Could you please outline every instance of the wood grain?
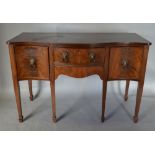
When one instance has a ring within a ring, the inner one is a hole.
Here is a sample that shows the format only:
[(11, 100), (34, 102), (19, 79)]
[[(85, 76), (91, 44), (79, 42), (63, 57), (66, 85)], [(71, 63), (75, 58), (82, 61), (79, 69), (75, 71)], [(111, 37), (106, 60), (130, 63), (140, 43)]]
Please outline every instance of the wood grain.
[(33, 101), (33, 97), (32, 84), (32, 80), (28, 80), (28, 84), (30, 97), (30, 101)]
[[(98, 64), (103, 65), (105, 57), (105, 48), (94, 48), (90, 49), (68, 48), (55, 48), (54, 51), (54, 63), (57, 64), (62, 64), (66, 65), (64, 64), (75, 65), (85, 65), (94, 64), (92, 65)], [(63, 54), (66, 53), (67, 53), (68, 57), (68, 62), (64, 62), (63, 59)], [(91, 61), (90, 55), (93, 54), (94, 54), (94, 61)]]
[(97, 66), (99, 67), (95, 66), (97, 67), (73, 67), (75, 66), (70, 67), (60, 66), (56, 66), (55, 69), (55, 79), (57, 79), (59, 75), (66, 75), (71, 77), (80, 78), (86, 77), (92, 75), (97, 74), (95, 75), (99, 75), (100, 78), (103, 79), (104, 71), (103, 67)]
[(46, 45), (48, 46), (52, 44), (52, 46), (67, 47), (73, 47), (77, 48), (77, 46), (79, 47), (83, 47), (88, 48), (88, 47), (92, 48), (94, 47), (113, 46), (133, 46), (131, 45), (137, 46), (151, 45), (151, 42), (150, 42), (142, 37), (135, 33), (23, 33), (8, 41), (6, 42), (9, 44), (33, 44), (42, 46), (43, 44), (44, 46)]
[(102, 85), (103, 89), (102, 94), (102, 115), (101, 117), (102, 123), (105, 119), (106, 97), (108, 81), (117, 80), (126, 80), (125, 101), (128, 97), (129, 81), (134, 80), (138, 82), (137, 94), (135, 110), (135, 113), (133, 118), (134, 122), (138, 122), (138, 118), (143, 90), (145, 76), (146, 66), (150, 42), (136, 34), (126, 33), (90, 33), (84, 34), (70, 33), (57, 33), (53, 34), (49, 33), (22, 33), (22, 34), (8, 41), (10, 54), (10, 58), (14, 88), (19, 118), (19, 121), (22, 122), (23, 120), (20, 92), (19, 81), (25, 80), (29, 80), (29, 85), (30, 97), (31, 101), (33, 97), (32, 90), (32, 80), (46, 80), (50, 81), (52, 101), (52, 116), (53, 122), (57, 122), (56, 115), (56, 106), (55, 85), (55, 81), (60, 75), (64, 75), (73, 77), (77, 78), (81, 78), (96, 74), (100, 77), (103, 83)]
[(17, 108), (18, 112), (19, 122), (23, 122), (22, 107), (21, 103), (20, 88), (17, 75), (16, 64), (14, 53), (14, 49), (13, 45), (9, 45), (10, 60), (11, 64), (12, 74), (14, 89), (15, 96), (16, 100)]
[(128, 99), (128, 94), (130, 82), (130, 80), (126, 80), (126, 84), (125, 91), (124, 100), (127, 101)]
[(137, 123), (138, 121), (138, 116), (140, 108), (142, 95), (143, 93), (143, 89), (145, 77), (146, 68), (147, 60), (148, 56), (149, 46), (144, 46), (143, 56), (141, 68), (140, 73), (140, 78), (138, 82), (137, 93), (136, 100), (135, 113), (133, 117), (134, 122)]
[(110, 57), (109, 50), (110, 50), (107, 46), (106, 51), (106, 57), (104, 67), (104, 71), (105, 71), (103, 76), (102, 87), (102, 112), (101, 121), (104, 122), (105, 120), (105, 115), (106, 101), (107, 87), (108, 78), (109, 64), (109, 55)]
[[(122, 47), (124, 48), (118, 47), (112, 47), (110, 50), (110, 59), (109, 66), (109, 80), (116, 79), (134, 79), (138, 80), (140, 76), (140, 72), (142, 63), (143, 53), (143, 48), (141, 47)], [(125, 66), (122, 65), (123, 61), (126, 61), (127, 63), (127, 65)]]
[[(15, 57), (17, 66), (17, 70), (18, 78), (19, 80), (26, 79), (37, 78), (38, 80), (41, 79), (43, 80), (44, 78), (45, 80), (49, 79), (49, 70), (48, 53), (48, 49), (47, 47), (29, 46), (16, 46), (15, 49)], [(30, 60), (34, 58), (35, 68), (32, 68), (30, 64)]]

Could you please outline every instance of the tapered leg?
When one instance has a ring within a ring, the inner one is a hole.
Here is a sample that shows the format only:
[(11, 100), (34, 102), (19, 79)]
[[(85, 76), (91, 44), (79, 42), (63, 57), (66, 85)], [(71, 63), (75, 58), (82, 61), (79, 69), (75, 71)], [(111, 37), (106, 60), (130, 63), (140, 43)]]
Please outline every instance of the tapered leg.
[(126, 82), (126, 86), (125, 91), (124, 100), (127, 101), (128, 99), (128, 94), (130, 82), (130, 80), (127, 80)]
[(52, 103), (52, 118), (54, 123), (56, 123), (56, 109), (55, 96), (55, 81), (51, 81), (50, 83), (51, 89)]
[(18, 113), (19, 118), (19, 122), (23, 122), (22, 108), (21, 104), (20, 89), (19, 82), (17, 77), (16, 62), (15, 63), (14, 49), (13, 45), (9, 45), (10, 60), (11, 64), (12, 74), (14, 89), (14, 90), (16, 101)]
[(33, 101), (33, 97), (32, 86), (32, 80), (28, 80), (29, 91), (30, 95), (30, 100)]
[(143, 83), (142, 85), (139, 81), (138, 83), (137, 94), (136, 101), (135, 114), (133, 118), (133, 120), (136, 124), (138, 121), (138, 115), (140, 108), (141, 101), (143, 90)]
[(22, 108), (21, 101), (20, 93), (20, 89), (19, 82), (15, 80), (14, 81), (14, 89), (16, 100), (17, 107), (19, 118), (19, 122), (23, 122)]
[(101, 121), (104, 122), (105, 118), (104, 113), (105, 115), (105, 111), (106, 99), (107, 85), (107, 81), (103, 80), (103, 84), (102, 97), (102, 114)]

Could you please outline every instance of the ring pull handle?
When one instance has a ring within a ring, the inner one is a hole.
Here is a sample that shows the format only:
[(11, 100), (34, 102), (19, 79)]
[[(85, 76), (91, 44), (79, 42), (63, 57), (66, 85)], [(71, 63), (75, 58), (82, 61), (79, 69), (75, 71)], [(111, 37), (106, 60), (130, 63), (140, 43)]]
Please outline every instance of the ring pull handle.
[(63, 52), (62, 56), (63, 58), (62, 57), (63, 62), (67, 63), (69, 60), (69, 53), (67, 52)]
[(96, 62), (95, 57), (96, 57), (95, 53), (91, 52), (92, 53), (89, 53), (90, 62), (93, 63), (95, 63)]
[(30, 61), (30, 66), (32, 70), (35, 70), (36, 68), (36, 63), (35, 58), (31, 58)]
[(127, 67), (129, 63), (128, 64), (128, 60), (124, 59), (123, 58), (121, 64), (123, 68), (126, 68)]

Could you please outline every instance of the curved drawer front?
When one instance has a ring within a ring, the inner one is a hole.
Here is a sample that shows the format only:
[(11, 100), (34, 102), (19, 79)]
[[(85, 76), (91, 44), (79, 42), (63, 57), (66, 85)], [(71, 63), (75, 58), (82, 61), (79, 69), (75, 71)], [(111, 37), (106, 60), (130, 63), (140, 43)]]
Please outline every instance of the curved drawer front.
[(48, 52), (48, 47), (32, 46), (16, 46), (15, 49), (15, 57), (17, 66), (17, 70), (18, 78), (19, 80), (30, 79), (30, 78), (33, 79), (49, 79), (49, 69)]
[(55, 65), (96, 65), (100, 65), (104, 63), (105, 55), (105, 48), (98, 48), (86, 49), (82, 49), (66, 48), (55, 48), (54, 51), (54, 61)]
[(68, 67), (64, 66), (56, 66), (55, 69), (55, 79), (58, 78), (59, 75), (66, 75), (71, 77), (80, 78), (86, 77), (92, 75), (99, 75), (100, 78), (103, 79), (104, 72), (103, 67), (99, 66), (85, 67), (78, 67), (72, 66)]
[(109, 72), (109, 79), (113, 80), (114, 79), (131, 79), (135, 80), (139, 78), (140, 72), (143, 56), (143, 47), (112, 47), (110, 51), (110, 55)]

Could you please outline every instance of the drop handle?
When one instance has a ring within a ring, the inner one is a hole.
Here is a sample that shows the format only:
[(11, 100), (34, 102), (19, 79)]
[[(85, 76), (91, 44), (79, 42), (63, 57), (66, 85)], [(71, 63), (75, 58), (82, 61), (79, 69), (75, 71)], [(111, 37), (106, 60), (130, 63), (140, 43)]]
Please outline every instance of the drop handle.
[(62, 57), (63, 62), (67, 63), (69, 60), (69, 56), (68, 52), (63, 52)]
[(96, 62), (95, 57), (96, 57), (95, 53), (91, 52), (92, 53), (89, 53), (90, 62), (93, 63), (95, 63)]
[(35, 58), (31, 58), (29, 62), (30, 62), (30, 65), (31, 69), (35, 70), (36, 68), (36, 63)]
[(121, 63), (121, 64), (124, 68), (128, 66), (128, 60), (124, 59), (123, 59)]

